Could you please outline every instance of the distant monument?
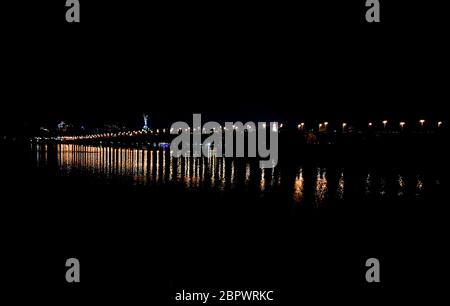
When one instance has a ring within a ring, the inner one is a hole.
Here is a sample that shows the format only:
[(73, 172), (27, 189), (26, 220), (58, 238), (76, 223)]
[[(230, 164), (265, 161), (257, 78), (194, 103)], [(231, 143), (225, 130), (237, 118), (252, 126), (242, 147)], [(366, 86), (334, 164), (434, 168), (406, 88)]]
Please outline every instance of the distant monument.
[(148, 115), (144, 113), (143, 115), (144, 123), (143, 130), (149, 130), (148, 121)]

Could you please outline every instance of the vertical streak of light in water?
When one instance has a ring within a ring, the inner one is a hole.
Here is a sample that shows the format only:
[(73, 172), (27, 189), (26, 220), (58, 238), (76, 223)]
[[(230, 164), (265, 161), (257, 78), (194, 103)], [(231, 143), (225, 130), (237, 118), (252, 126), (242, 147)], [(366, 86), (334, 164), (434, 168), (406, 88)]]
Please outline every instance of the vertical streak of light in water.
[(422, 180), (420, 175), (417, 175), (416, 178), (417, 181), (416, 186), (416, 194), (417, 196), (421, 195), (422, 192), (424, 188), (423, 180)]
[(399, 189), (397, 193), (398, 196), (403, 196), (404, 194), (404, 192), (406, 185), (404, 178), (399, 173), (397, 180), (398, 180), (399, 188)]
[(147, 185), (148, 181), (147, 171), (148, 159), (147, 160), (148, 154), (147, 149), (143, 149), (142, 152), (142, 173), (144, 180), (144, 184)]
[(153, 178), (154, 178), (153, 174), (154, 164), (153, 151), (154, 153), (153, 149), (151, 149), (150, 154), (150, 161), (149, 159), (150, 167), (150, 182), (153, 182)]
[(209, 166), (210, 164), (211, 181), (211, 187), (214, 188), (215, 186), (215, 179), (216, 181), (215, 172), (215, 158), (211, 156), (209, 159), (210, 159)]
[(120, 170), (119, 161), (119, 150), (120, 152), (119, 148), (114, 148), (114, 157), (115, 169), (115, 173), (116, 175), (119, 174), (119, 168)]
[(120, 171), (119, 172), (121, 176), (123, 173), (123, 157), (124, 151), (123, 153), (123, 148), (120, 148), (119, 151), (119, 164), (120, 166), (119, 167)]
[(47, 148), (48, 150), (48, 146), (49, 145), (45, 144), (44, 149), (44, 162), (47, 167), (48, 163), (48, 153)]
[(185, 183), (187, 188), (190, 188), (190, 178), (191, 180), (190, 173), (190, 166), (191, 162), (190, 157), (186, 157), (185, 160), (186, 160), (185, 169)]
[(171, 153), (170, 155), (170, 159), (169, 164), (170, 162), (169, 169), (169, 181), (173, 181), (174, 180), (173, 165), (173, 157)]
[(162, 151), (162, 180), (164, 184), (166, 181), (166, 152), (163, 148)]
[(245, 184), (248, 185), (250, 181), (250, 164), (248, 163), (246, 163), (245, 178)]
[(224, 190), (226, 183), (226, 159), (222, 157), (222, 158), (217, 157), (215, 158), (219, 158), (219, 159), (221, 163), (221, 169), (222, 167), (219, 178), (220, 180), (220, 186), (221, 190)]
[(324, 201), (327, 195), (327, 187), (326, 170), (323, 170), (323, 171), (319, 168), (317, 168), (316, 187), (315, 196), (316, 204), (322, 204)]
[(202, 158), (201, 157), (197, 157), (197, 161), (196, 174), (196, 186), (199, 187), (200, 185), (201, 176), (200, 178), (201, 161)]
[(201, 176), (201, 180), (202, 186), (204, 186), (205, 176), (205, 157), (201, 157), (202, 165)]
[(233, 158), (231, 165), (231, 187), (235, 187), (236, 180), (235, 173), (235, 161)]
[(61, 155), (62, 154), (61, 149), (61, 144), (59, 144), (61, 143), (57, 144), (57, 161), (58, 169), (61, 169), (62, 164), (61, 161), (62, 160)]
[(340, 174), (339, 181), (338, 181), (337, 198), (340, 200), (342, 200), (344, 196), (344, 191), (345, 183), (343, 170)]
[(41, 159), (40, 154), (41, 148), (40, 144), (37, 144), (36, 147), (36, 164), (39, 168), (40, 164), (40, 157)]
[(303, 170), (304, 169), (300, 168), (295, 180), (294, 185), (294, 192), (293, 197), (295, 202), (300, 204), (303, 198), (304, 179), (303, 176)]
[(194, 187), (196, 187), (196, 173), (197, 159), (198, 158), (194, 157), (192, 159), (192, 181), (191, 179), (192, 184), (190, 184)]
[(260, 189), (262, 193), (265, 189), (265, 183), (266, 185), (265, 176), (265, 168), (260, 168), (261, 172), (260, 185)]
[(159, 168), (160, 164), (159, 166), (160, 158), (160, 151), (158, 150), (156, 150), (156, 176), (155, 181), (158, 185), (159, 181)]
[(272, 168), (270, 169), (271, 173), (271, 178), (270, 185), (273, 186), (276, 184), (275, 172), (275, 168)]
[(371, 183), (372, 185), (371, 175), (372, 174), (368, 173), (365, 181), (365, 194), (368, 195), (371, 193)]
[(177, 175), (176, 173), (177, 180), (181, 180), (182, 174), (182, 159), (181, 157), (177, 157)]

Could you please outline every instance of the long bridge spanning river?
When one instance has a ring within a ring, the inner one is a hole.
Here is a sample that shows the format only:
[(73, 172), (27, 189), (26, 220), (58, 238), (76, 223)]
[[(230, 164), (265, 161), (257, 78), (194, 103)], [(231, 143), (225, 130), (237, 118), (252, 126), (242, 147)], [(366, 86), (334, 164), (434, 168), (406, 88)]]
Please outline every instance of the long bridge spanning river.
[[(444, 141), (447, 130), (446, 126), (441, 120), (436, 122), (421, 120), (414, 123), (400, 121), (396, 122), (384, 120), (377, 123), (369, 122), (363, 126), (355, 125), (345, 122), (334, 123), (324, 122), (312, 124), (306, 124), (302, 122), (295, 126), (287, 126), (281, 123), (274, 127), (279, 134), (280, 147), (293, 149), (307, 145), (337, 145), (354, 147), (361, 145), (369, 145), (378, 147), (387, 146), (395, 147), (400, 146), (408, 147), (413, 146), (440, 146)], [(151, 129), (147, 127), (141, 130), (121, 131), (106, 131), (91, 133), (68, 134), (64, 133), (38, 136), (30, 140), (36, 143), (67, 143), (93, 145), (133, 147), (166, 147), (181, 132), (188, 133), (192, 136), (195, 132), (199, 133), (200, 127), (175, 131), (170, 128), (161, 128)], [(253, 133), (260, 133), (256, 129), (252, 129), (250, 125), (238, 126), (233, 125), (234, 135), (244, 134), (246, 140)], [(221, 133), (224, 141), (226, 127), (208, 132), (203, 128), (201, 137), (202, 141), (213, 133)], [(267, 129), (273, 128), (268, 124)]]

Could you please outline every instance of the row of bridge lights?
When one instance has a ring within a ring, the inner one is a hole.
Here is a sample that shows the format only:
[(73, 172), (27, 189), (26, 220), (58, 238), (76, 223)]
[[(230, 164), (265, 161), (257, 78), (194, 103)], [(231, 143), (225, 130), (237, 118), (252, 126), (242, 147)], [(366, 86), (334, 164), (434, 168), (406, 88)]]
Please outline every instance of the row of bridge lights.
[[(133, 136), (145, 134), (159, 134), (160, 132), (165, 133), (169, 129), (156, 129), (156, 131), (150, 130), (148, 131), (144, 130), (124, 132), (114, 133), (108, 133), (98, 134), (83, 136), (61, 136), (66, 140), (79, 140), (101, 138), (124, 136)], [(283, 125), (281, 122), (277, 128), (277, 124), (273, 124), (272, 131), (278, 131), (278, 127), (283, 129)], [(319, 128), (323, 127), (326, 129), (329, 124), (328, 122), (324, 122), (319, 124)], [(304, 130), (305, 126), (304, 121), (297, 126), (299, 130)], [(402, 121), (398, 124), (402, 130), (405, 127), (406, 123)], [(419, 121), (421, 128), (425, 125), (426, 120), (422, 119)], [(385, 129), (389, 121), (383, 119), (382, 124)], [(439, 128), (443, 125), (443, 121), (437, 122), (437, 127)], [(342, 129), (346, 128), (348, 124), (345, 121), (342, 125)], [(237, 131), (240, 130), (238, 126), (233, 125), (232, 128)], [(248, 125), (245, 127), (251, 132), (252, 126)], [(192, 129), (194, 132), (201, 129), (200, 127)], [(368, 126), (372, 128), (373, 123), (369, 121)], [(183, 129), (187, 132), (190, 131), (190, 127)], [(263, 128), (267, 127), (266, 123), (263, 123)], [(219, 132), (214, 127), (213, 129), (214, 132)], [(182, 129), (178, 129), (178, 133), (184, 130)], [(170, 132), (172, 133), (174, 129), (171, 127)], [(202, 131), (207, 131), (204, 127)], [(226, 131), (227, 127), (222, 128)]]
[[(283, 128), (283, 124), (279, 124), (278, 128), (276, 124), (274, 124), (273, 123), (272, 128), (273, 131), (277, 131), (279, 126), (279, 128)], [(248, 124), (244, 129), (248, 129), (246, 130), (251, 131), (253, 130), (253, 126)], [(239, 131), (239, 126), (233, 125), (232, 126), (232, 130)], [(201, 128), (199, 127), (193, 129), (194, 132), (199, 131), (201, 131)], [(212, 128), (213, 132), (216, 133), (217, 133), (221, 131), (216, 129), (216, 128)], [(189, 127), (184, 129), (185, 132), (190, 132), (191, 128)], [(267, 127), (266, 123), (264, 123), (263, 122), (262, 127), (265, 128)], [(224, 132), (225, 131), (229, 131), (227, 127), (223, 127)], [(180, 128), (179, 127), (178, 132), (182, 132), (184, 130)], [(172, 127), (170, 130), (171, 134), (174, 130)], [(206, 132), (206, 128), (203, 128), (203, 132)], [(222, 128), (220, 125), (220, 129), (222, 129)]]
[(90, 139), (103, 138), (107, 138), (125, 136), (136, 136), (150, 133), (151, 134), (159, 134), (161, 130), (164, 133), (166, 133), (166, 129), (156, 129), (156, 131), (151, 130), (147, 131), (146, 130), (132, 131), (125, 132), (111, 133), (102, 133), (89, 135), (77, 136), (61, 136), (60, 138), (64, 139), (65, 140), (83, 140)]
[[(323, 122), (325, 123), (319, 123), (319, 128), (325, 127), (324, 128), (326, 129), (329, 123), (327, 122)], [(301, 130), (303, 130), (305, 126), (305, 123), (303, 122), (299, 124), (298, 124), (297, 128)], [(424, 119), (420, 119), (419, 122), (420, 126), (423, 127), (426, 121)], [(402, 121), (403, 122), (399, 122), (399, 126), (400, 126), (402, 130), (405, 127), (406, 123)], [(383, 120), (382, 123), (384, 128), (386, 128), (388, 123), (388, 121), (387, 120)], [(439, 129), (442, 125), (443, 123), (442, 121), (438, 121), (440, 122), (437, 122), (437, 126)], [(345, 129), (346, 128), (348, 124), (345, 122), (343, 123), (342, 124), (342, 128)], [(370, 122), (368, 123), (368, 127), (372, 127), (374, 123)], [(279, 126), (282, 127), (282, 125)]]
[[(165, 133), (170, 129), (165, 129), (147, 130), (143, 130), (133, 131), (114, 133), (104, 133), (96, 134), (81, 136), (61, 136), (62, 139), (67, 140), (81, 140), (101, 138), (107, 138), (123, 136), (136, 136), (151, 133), (149, 134), (154, 134), (158, 135), (160, 132)], [(239, 127), (233, 124), (232, 129), (238, 132)], [(277, 131), (278, 129), (275, 123), (272, 127), (273, 131)], [(250, 131), (252, 131), (252, 126), (247, 124), (246, 128)], [(191, 128), (189, 127), (184, 129), (185, 132), (190, 132)], [(217, 133), (220, 131), (213, 127), (213, 133)], [(198, 127), (193, 129), (194, 132), (202, 130)], [(170, 131), (171, 133), (175, 130), (171, 127)], [(180, 128), (177, 132), (181, 132), (184, 130)], [(283, 124), (280, 124), (279, 128), (283, 128)], [(227, 127), (224, 127), (223, 130), (228, 131)], [(266, 128), (266, 124), (264, 122), (263, 127)], [(204, 133), (206, 130), (204, 127), (203, 129)]]

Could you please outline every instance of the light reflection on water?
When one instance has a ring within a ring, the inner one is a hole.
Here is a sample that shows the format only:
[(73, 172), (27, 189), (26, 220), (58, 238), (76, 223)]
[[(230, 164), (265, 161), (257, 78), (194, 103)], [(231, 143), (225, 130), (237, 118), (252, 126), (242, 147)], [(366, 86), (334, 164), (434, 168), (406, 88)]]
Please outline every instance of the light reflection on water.
[[(50, 145), (34, 145), (32, 152), (33, 159), (38, 167), (50, 167), (51, 161), (51, 156), (56, 155), (55, 162), (56, 168), (61, 175), (81, 174), (86, 175), (96, 175), (112, 179), (123, 178), (137, 185), (153, 186), (164, 184), (180, 184), (186, 189), (197, 189), (201, 188), (214, 189), (224, 192), (229, 190), (236, 189), (262, 193), (283, 191), (288, 190), (291, 199), (296, 203), (303, 203), (308, 192), (312, 195), (314, 204), (319, 205), (330, 200), (342, 200), (346, 198), (347, 178), (344, 169), (331, 169), (320, 167), (306, 168), (300, 165), (293, 167), (269, 169), (260, 169), (257, 162), (253, 163), (249, 161), (217, 157), (212, 150), (207, 157), (188, 158), (184, 157), (176, 158), (170, 155), (170, 151), (161, 149), (103, 147), (99, 146), (87, 146), (71, 144), (59, 144), (52, 152)], [(414, 196), (421, 196), (428, 183), (420, 174), (406, 176), (399, 173), (394, 176), (382, 175), (368, 170), (366, 175), (360, 177), (361, 185), (366, 196), (384, 197), (389, 194), (397, 197)], [(439, 180), (434, 178), (434, 183), (438, 184)]]
[(319, 203), (324, 202), (327, 196), (328, 192), (328, 182), (326, 176), (326, 170), (319, 168), (317, 168), (316, 182), (315, 193), (315, 198), (317, 203)]
[(294, 190), (293, 197), (294, 201), (299, 203), (302, 201), (303, 197), (304, 180), (303, 175), (303, 171), (304, 170), (300, 169), (296, 177), (294, 185)]

